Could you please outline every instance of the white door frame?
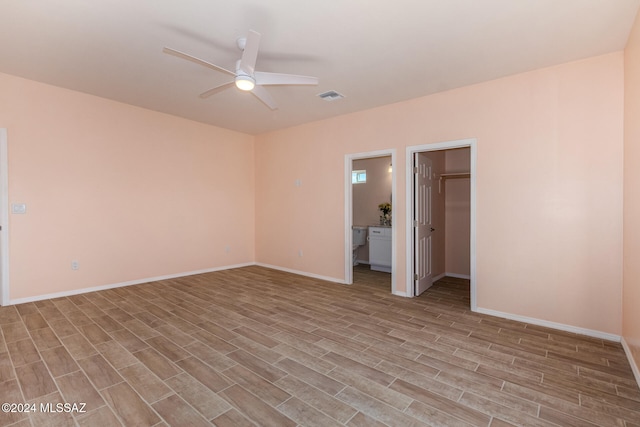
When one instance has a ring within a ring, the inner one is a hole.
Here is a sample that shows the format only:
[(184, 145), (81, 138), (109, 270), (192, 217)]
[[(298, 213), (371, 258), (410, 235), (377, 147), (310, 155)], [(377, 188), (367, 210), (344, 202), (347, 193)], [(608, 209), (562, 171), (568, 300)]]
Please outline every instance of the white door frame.
[(476, 290), (476, 184), (477, 158), (477, 142), (474, 138), (410, 146), (406, 147), (406, 220), (406, 288), (408, 297), (414, 297), (415, 291), (413, 284), (414, 268), (413, 262), (414, 256), (413, 229), (412, 225), (414, 197), (413, 188), (413, 158), (415, 153), (470, 147), (470, 153), (470, 302), (472, 311), (477, 311)]
[[(344, 189), (345, 199), (345, 236), (345, 243), (344, 250), (345, 256), (344, 260), (345, 268), (345, 284), (353, 284), (352, 247), (352, 222), (353, 214), (352, 183), (351, 179), (352, 173), (352, 166), (353, 160), (390, 156), (392, 166), (396, 161), (396, 149), (388, 149), (374, 151), (349, 154), (345, 155), (345, 177), (344, 181), (345, 185)], [(391, 292), (397, 295), (396, 286), (396, 252), (397, 234), (396, 227), (392, 227), (392, 251), (391, 284)], [(392, 168), (392, 195), (396, 194), (396, 172), (397, 168)], [(392, 212), (396, 212), (396, 201), (397, 197), (392, 197)]]
[(8, 238), (9, 226), (8, 221), (9, 213), (8, 190), (8, 168), (7, 145), (7, 130), (4, 128), (0, 128), (0, 224), (1, 228), (0, 233), (0, 305), (4, 306), (10, 304), (9, 295), (9, 273)]

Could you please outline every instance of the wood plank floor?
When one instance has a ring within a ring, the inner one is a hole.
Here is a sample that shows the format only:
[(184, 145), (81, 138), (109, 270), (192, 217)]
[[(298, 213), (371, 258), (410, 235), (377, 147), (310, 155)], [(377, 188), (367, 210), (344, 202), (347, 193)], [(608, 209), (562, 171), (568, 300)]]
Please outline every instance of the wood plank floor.
[[(325, 426), (605, 426), (640, 427), (640, 393), (620, 344), (469, 312), (469, 284), (459, 279), (442, 279), (419, 298), (409, 299), (390, 295), (389, 274), (370, 272), (361, 266), (354, 271), (355, 285), (346, 286), (258, 267), (248, 267), (0, 308), (0, 402), (36, 404), (35, 413), (0, 413), (0, 425), (31, 426)], [(84, 412), (42, 412), (41, 403), (55, 410), (55, 403), (85, 403)]]

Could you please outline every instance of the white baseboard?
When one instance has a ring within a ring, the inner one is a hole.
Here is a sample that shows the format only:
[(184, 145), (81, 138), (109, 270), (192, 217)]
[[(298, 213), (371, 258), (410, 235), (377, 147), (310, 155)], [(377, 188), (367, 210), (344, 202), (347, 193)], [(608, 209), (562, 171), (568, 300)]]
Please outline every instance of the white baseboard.
[(435, 282), (445, 277), (446, 275), (447, 277), (447, 273), (443, 273), (438, 275), (434, 277), (433, 276), (432, 282)]
[(255, 263), (254, 265), (277, 270), (290, 273), (308, 277), (326, 281), (342, 284), (346, 284), (345, 283), (344, 279), (333, 278), (333, 277), (319, 275), (312, 273), (296, 270), (278, 266), (262, 263)]
[(631, 350), (623, 336), (621, 339), (621, 343), (622, 345), (630, 365), (637, 383), (640, 388), (640, 369), (636, 363), (631, 351)]
[(392, 294), (398, 296), (408, 298), (406, 297), (410, 297), (409, 296), (407, 292), (393, 291)]
[(433, 277), (432, 281), (435, 282), (445, 277), (449, 277), (456, 278), (471, 280), (469, 275), (464, 275), (455, 273), (445, 272)]
[(157, 281), (189, 276), (193, 275), (220, 271), (256, 265), (264, 267), (327, 281), (343, 284), (345, 284), (345, 280), (281, 267), (262, 263), (249, 262), (245, 263), (217, 267), (193, 271), (184, 272), (129, 281), (86, 288), (78, 289), (22, 298), (11, 299), (8, 305), (12, 305), (70, 296), (83, 294), (90, 292), (105, 290)]
[(448, 272), (443, 275), (445, 276), (455, 278), (471, 280), (471, 276), (470, 275), (466, 275)]
[(188, 276), (225, 270), (249, 266), (256, 265), (254, 262), (237, 264), (192, 271), (154, 277), (111, 284), (93, 287), (79, 289), (59, 292), (23, 298), (13, 299), (9, 301), (9, 305), (19, 304), (76, 295), (97, 291), (105, 290), (139, 284)]
[(449, 277), (469, 280), (472, 278), (468, 275), (458, 274), (457, 273), (445, 272), (433, 277), (433, 282), (435, 282), (445, 277)]
[(508, 319), (530, 324), (584, 335), (596, 338), (617, 342), (621, 342), (621, 336), (594, 330), (587, 329), (559, 323), (508, 313), (501, 312), (493, 310), (481, 308), (477, 308), (476, 312), (489, 315)]

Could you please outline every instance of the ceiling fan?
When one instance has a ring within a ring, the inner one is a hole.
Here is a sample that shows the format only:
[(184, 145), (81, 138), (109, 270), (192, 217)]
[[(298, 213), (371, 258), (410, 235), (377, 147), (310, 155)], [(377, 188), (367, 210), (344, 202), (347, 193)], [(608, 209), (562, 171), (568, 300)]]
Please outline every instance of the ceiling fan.
[(246, 38), (242, 37), (237, 40), (237, 46), (242, 52), (241, 59), (236, 62), (235, 72), (229, 70), (193, 56), (168, 47), (163, 47), (163, 52), (233, 76), (234, 80), (215, 87), (200, 94), (200, 98), (206, 98), (222, 91), (235, 85), (239, 90), (249, 91), (272, 110), (277, 109), (277, 105), (271, 94), (262, 86), (273, 85), (318, 85), (318, 77), (255, 71), (255, 67), (261, 35), (251, 29)]

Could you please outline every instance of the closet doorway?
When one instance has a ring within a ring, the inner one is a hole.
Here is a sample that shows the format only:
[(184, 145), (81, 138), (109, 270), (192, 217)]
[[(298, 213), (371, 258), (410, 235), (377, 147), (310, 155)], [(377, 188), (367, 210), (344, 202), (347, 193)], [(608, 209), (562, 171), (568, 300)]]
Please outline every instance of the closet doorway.
[[(471, 310), (476, 309), (475, 247), (475, 233), (476, 201), (475, 184), (476, 162), (476, 139), (469, 139), (407, 147), (407, 158), (406, 196), (407, 204), (407, 252), (407, 296), (417, 296), (431, 286), (433, 282), (445, 277), (469, 279)], [(446, 193), (448, 184), (450, 191)]]

